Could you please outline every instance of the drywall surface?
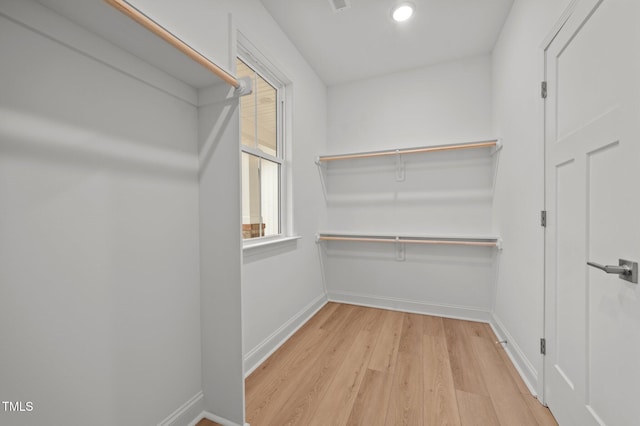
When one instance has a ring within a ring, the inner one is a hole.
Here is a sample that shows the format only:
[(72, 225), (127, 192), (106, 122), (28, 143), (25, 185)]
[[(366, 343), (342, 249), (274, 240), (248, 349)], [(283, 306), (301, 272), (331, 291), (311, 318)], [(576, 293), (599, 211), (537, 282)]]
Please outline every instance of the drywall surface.
[(333, 153), (431, 145), (488, 139), (494, 137), (491, 126), (491, 57), (479, 56), (433, 66), (329, 87), (328, 132), (328, 149)]
[(238, 98), (233, 96), (231, 90), (226, 86), (221, 89), (231, 92), (224, 101), (199, 107), (200, 175), (201, 282), (202, 342), (202, 361), (204, 404), (207, 411), (240, 425), (244, 425), (244, 388), (242, 356), (241, 291), (240, 193), (239, 129)]
[[(494, 174), (499, 157), (484, 149), (409, 155), (401, 156), (402, 170), (397, 177), (397, 159), (393, 157), (337, 161), (328, 163), (320, 168), (323, 177), (327, 215), (325, 231), (369, 234), (461, 236), (488, 235), (491, 231), (491, 213)], [(330, 154), (416, 147), (492, 139), (491, 102), (491, 60), (489, 56), (480, 56), (426, 68), (330, 87), (328, 99), (328, 150)], [(326, 242), (321, 245), (329, 297), (338, 300), (347, 300), (449, 315), (485, 318), (491, 306), (497, 251), (482, 247), (422, 246), (407, 245), (403, 260), (397, 260), (396, 244)]]
[(520, 367), (534, 387), (542, 383), (542, 358), (539, 352), (539, 340), (543, 332), (543, 311), (544, 231), (540, 224), (540, 212), (544, 207), (544, 156), (542, 106), (543, 102), (540, 93), (540, 84), (543, 78), (543, 53), (542, 44), (570, 0), (516, 0), (501, 34), (493, 55), (494, 121), (495, 132), (502, 136), (505, 147), (502, 152), (497, 178), (493, 212), (493, 230), (502, 236), (506, 248), (502, 256), (498, 275), (495, 305), (495, 315), (511, 338), (510, 347), (520, 354)]
[[(58, 28), (59, 18), (33, 2), (3, 2), (0, 11), (29, 11), (16, 22), (0, 15), (0, 213), (0, 391), (3, 401), (32, 402), (32, 411), (8, 413), (0, 409), (0, 424), (20, 425), (51, 424), (141, 425), (157, 424), (201, 390), (197, 119), (196, 107), (145, 83), (145, 73), (133, 74), (105, 64), (100, 43), (96, 42), (92, 58), (62, 44), (49, 34), (56, 29), (67, 38), (62, 42), (92, 44), (95, 36), (67, 22)], [(48, 36), (25, 27), (31, 24)], [(133, 55), (126, 62), (136, 64)]]
[(233, 71), (233, 63), (229, 48), (230, 44), (229, 21), (229, 5), (234, 2), (228, 0), (212, 2), (208, 0), (188, 0), (177, 2), (170, 0), (130, 0), (129, 3), (146, 15), (217, 65), (228, 72)]

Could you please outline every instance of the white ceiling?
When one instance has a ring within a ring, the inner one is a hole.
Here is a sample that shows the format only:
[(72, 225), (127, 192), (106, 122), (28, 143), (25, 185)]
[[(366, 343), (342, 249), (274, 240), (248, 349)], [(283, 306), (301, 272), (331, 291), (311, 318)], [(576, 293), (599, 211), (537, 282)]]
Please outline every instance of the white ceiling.
[(491, 52), (514, 0), (412, 0), (417, 7), (414, 15), (409, 21), (399, 24), (391, 20), (391, 8), (398, 0), (351, 0), (351, 8), (340, 12), (333, 12), (328, 0), (261, 0), (273, 17), (326, 84), (331, 85), (425, 66)]

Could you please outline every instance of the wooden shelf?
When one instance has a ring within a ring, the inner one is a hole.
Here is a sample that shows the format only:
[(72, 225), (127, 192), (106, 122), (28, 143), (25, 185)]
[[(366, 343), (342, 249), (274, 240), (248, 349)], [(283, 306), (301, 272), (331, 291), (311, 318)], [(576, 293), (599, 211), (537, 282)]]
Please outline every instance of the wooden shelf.
[(429, 235), (388, 234), (353, 233), (322, 232), (316, 235), (316, 242), (327, 241), (363, 242), (386, 243), (413, 244), (450, 245), (492, 247), (502, 250), (502, 241), (499, 236), (494, 236)]
[(502, 145), (499, 139), (453, 144), (440, 145), (421, 147), (406, 148), (391, 150), (371, 151), (367, 152), (347, 153), (343, 154), (318, 156), (316, 159), (316, 164), (320, 165), (331, 161), (379, 157), (423, 153), (435, 152), (470, 149), (492, 148), (491, 154), (493, 154), (501, 149)]

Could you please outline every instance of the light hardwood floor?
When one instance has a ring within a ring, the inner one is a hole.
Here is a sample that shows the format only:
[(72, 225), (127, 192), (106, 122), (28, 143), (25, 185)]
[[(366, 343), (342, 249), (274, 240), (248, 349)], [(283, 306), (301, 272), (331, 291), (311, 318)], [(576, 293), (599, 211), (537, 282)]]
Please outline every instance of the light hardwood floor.
[(324, 307), (253, 373), (246, 379), (246, 406), (247, 420), (252, 426), (317, 425), (468, 425), (491, 426), (557, 425), (550, 412), (529, 393), (487, 324), (375, 309), (343, 304), (329, 303)]
[(199, 421), (196, 426), (222, 426), (220, 424), (207, 419), (203, 419)]

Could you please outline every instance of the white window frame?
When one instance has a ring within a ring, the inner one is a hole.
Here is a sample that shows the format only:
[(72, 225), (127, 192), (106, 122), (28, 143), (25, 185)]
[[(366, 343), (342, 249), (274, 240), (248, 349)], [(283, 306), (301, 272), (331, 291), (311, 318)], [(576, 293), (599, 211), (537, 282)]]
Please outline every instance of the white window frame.
[(276, 125), (277, 143), (276, 151), (280, 155), (274, 156), (254, 147), (243, 145), (240, 140), (240, 156), (245, 153), (279, 164), (280, 173), (279, 180), (279, 233), (275, 235), (243, 239), (243, 248), (247, 249), (300, 238), (293, 235), (290, 210), (291, 211), (289, 164), (290, 160), (288, 154), (290, 142), (288, 135), (290, 112), (290, 81), (276, 66), (239, 32), (236, 57), (243, 61), (266, 81), (276, 89), (277, 97), (277, 121)]

